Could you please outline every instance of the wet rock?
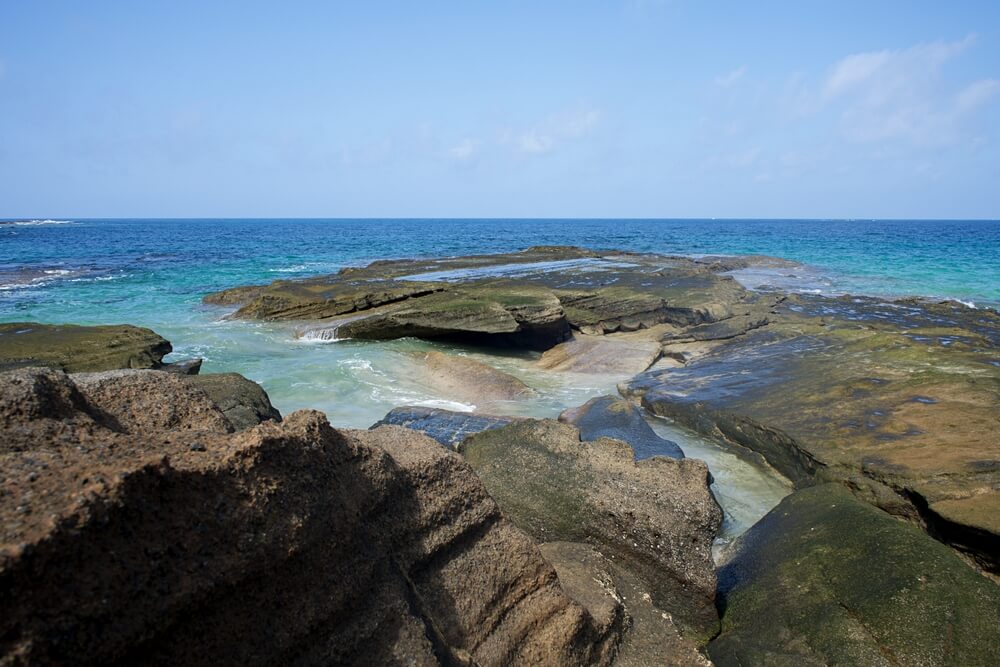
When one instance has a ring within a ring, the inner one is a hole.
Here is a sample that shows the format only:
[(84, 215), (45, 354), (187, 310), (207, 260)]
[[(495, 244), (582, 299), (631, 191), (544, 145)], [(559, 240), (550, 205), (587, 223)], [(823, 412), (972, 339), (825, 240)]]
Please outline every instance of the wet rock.
[(468, 436), (483, 431), (508, 425), (519, 418), (455, 411), (417, 406), (407, 406), (392, 409), (383, 419), (376, 423), (372, 428), (383, 425), (394, 425), (409, 428), (427, 435), (445, 446), (453, 449)]
[(740, 539), (734, 558), (720, 571), (720, 603), (724, 611), (721, 634), (709, 646), (709, 654), (719, 667), (761, 665), (781, 667), (820, 665), (993, 665), (1000, 647), (996, 628), (1000, 618), (1000, 588), (970, 569), (951, 549), (927, 537), (924, 533), (857, 499), (838, 484), (826, 484), (792, 493)]
[(70, 372), (99, 371), (126, 368), (142, 369), (159, 367), (164, 356), (172, 351), (170, 343), (149, 329), (125, 325), (96, 326), (60, 325), (21, 322), (0, 324), (0, 371), (19, 367), (46, 366)]
[(237, 373), (213, 373), (209, 374), (183, 377), (185, 382), (203, 392), (217, 405), (236, 430), (242, 430), (270, 420), (281, 421), (282, 417), (279, 411), (272, 406), (268, 396), (261, 386)]
[(535, 392), (518, 378), (472, 358), (433, 351), (420, 355), (421, 367), (420, 382), (435, 392), (447, 398), (465, 403), (475, 405), (478, 409), (495, 403), (531, 397)]
[[(622, 390), (649, 410), (712, 436), (721, 437), (763, 455), (771, 465), (802, 486), (821, 479), (839, 481), (864, 500), (926, 528), (931, 535), (957, 548), (979, 568), (1000, 574), (1000, 471), (980, 462), (1000, 459), (1000, 439), (996, 438), (1000, 400), (1000, 369), (985, 362), (1000, 346), (1000, 314), (957, 306), (916, 301), (888, 302), (863, 297), (837, 298), (797, 296), (788, 298), (769, 315), (768, 325), (728, 340), (679, 367), (653, 369), (635, 378)], [(933, 401), (913, 401), (914, 396), (934, 397)]]
[[(281, 423), (270, 421), (243, 432), (138, 429), (129, 424), (119, 433), (94, 419), (101, 416), (66, 374), (50, 370), (6, 374), (0, 384), (0, 442), (21, 444), (0, 450), (0, 580), (3, 592), (0, 596), (0, 662), (15, 664), (195, 665), (336, 664), (607, 664), (620, 638), (620, 626), (600, 622), (565, 594), (554, 571), (531, 540), (507, 520), (463, 459), (412, 430), (390, 427), (357, 432), (333, 430), (319, 412), (299, 411)], [(143, 377), (183, 387), (178, 377), (160, 372)], [(192, 399), (180, 389), (179, 402)]]
[(564, 411), (559, 417), (559, 421), (574, 425), (579, 429), (581, 440), (594, 441), (602, 438), (612, 438), (626, 442), (634, 451), (636, 458), (641, 459), (653, 456), (666, 456), (677, 459), (684, 459), (684, 453), (676, 443), (658, 436), (646, 422), (640, 409), (630, 402), (614, 396), (602, 396), (590, 400), (582, 406)]
[(466, 438), (458, 448), (504, 511), (520, 527), (540, 541), (587, 542), (645, 584), (656, 605), (670, 613), (691, 641), (702, 643), (715, 633), (718, 621), (714, 605), (716, 576), (710, 549), (721, 522), (721, 511), (709, 489), (709, 472), (704, 462), (656, 457), (636, 462), (631, 448), (623, 442), (605, 438), (592, 442), (581, 442), (578, 429), (552, 420), (522, 420), (501, 428), (484, 431)]

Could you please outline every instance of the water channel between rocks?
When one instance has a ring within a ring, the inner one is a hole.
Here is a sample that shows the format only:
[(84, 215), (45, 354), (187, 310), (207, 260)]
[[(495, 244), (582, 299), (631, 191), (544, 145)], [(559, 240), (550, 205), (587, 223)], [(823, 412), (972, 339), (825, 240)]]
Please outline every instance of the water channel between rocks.
[[(540, 353), (476, 348), (411, 339), (388, 341), (305, 341), (297, 337), (298, 325), (218, 320), (209, 327), (199, 327), (197, 337), (188, 332), (175, 337), (175, 357), (207, 356), (204, 372), (238, 371), (261, 383), (275, 404), (284, 414), (308, 408), (324, 411), (335, 427), (367, 428), (396, 406), (413, 405), (540, 418), (556, 418), (565, 408), (576, 407), (597, 396), (617, 393), (616, 385), (630, 377), (610, 374), (595, 375), (548, 371), (536, 365)], [(671, 422), (648, 415), (647, 420), (658, 435), (678, 443), (688, 457), (706, 460), (714, 478), (713, 490), (725, 514), (719, 545), (741, 534), (792, 490), (786, 480), (769, 468), (741, 457), (724, 444), (704, 437)], [(429, 384), (423, 357), (430, 350), (466, 356), (518, 377), (535, 390), (535, 396), (483, 405), (475, 396), (437, 393)], [(200, 343), (185, 344), (194, 339)]]

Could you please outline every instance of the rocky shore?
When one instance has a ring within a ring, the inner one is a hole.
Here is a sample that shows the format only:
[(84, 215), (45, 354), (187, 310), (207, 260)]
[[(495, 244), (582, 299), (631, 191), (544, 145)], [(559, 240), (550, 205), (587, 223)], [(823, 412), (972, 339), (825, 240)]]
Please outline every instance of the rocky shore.
[[(299, 336), (327, 340), (386, 340), (410, 336), (495, 349), (534, 349), (538, 372), (614, 378), (623, 396), (598, 396), (550, 420), (504, 414), (510, 401), (531, 400), (538, 389), (482, 360), (434, 351), (414, 358), (422, 382), (439, 393), (483, 409), (473, 413), (400, 405), (367, 431), (335, 428), (313, 410), (280, 416), (261, 387), (236, 373), (199, 374), (199, 361), (163, 363), (171, 344), (147, 328), (0, 324), (0, 665), (112, 664), (989, 665), (1000, 648), (1000, 438), (1000, 315), (951, 303), (809, 296), (746, 290), (729, 274), (750, 265), (787, 266), (773, 258), (689, 258), (544, 246), (506, 255), (378, 262), (307, 280), (234, 288), (204, 298), (239, 319), (288, 320)], [(649, 428), (648, 414), (670, 418), (738, 454), (769, 465), (793, 482), (795, 491), (721, 554), (712, 555), (723, 519), (708, 466)]]

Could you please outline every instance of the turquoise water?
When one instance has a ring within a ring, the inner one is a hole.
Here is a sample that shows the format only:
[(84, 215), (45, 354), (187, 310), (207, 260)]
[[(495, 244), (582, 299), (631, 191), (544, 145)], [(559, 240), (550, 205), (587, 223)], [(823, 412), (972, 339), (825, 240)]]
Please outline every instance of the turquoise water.
[[(797, 268), (742, 272), (737, 277), (750, 286), (776, 285), (786, 289), (831, 293), (846, 292), (891, 296), (914, 295), (954, 298), (983, 307), (1000, 307), (1000, 222), (609, 220), (72, 220), (0, 224), (0, 321), (74, 322), (83, 324), (130, 323), (154, 329), (174, 343), (173, 359), (203, 357), (205, 372), (237, 371), (262, 384), (282, 413), (306, 407), (323, 410), (335, 426), (368, 427), (396, 405), (419, 404), (466, 410), (481, 408), (460, 397), (437, 394), (426, 383), (419, 354), (433, 348), (474, 357), (517, 376), (537, 390), (536, 398), (488, 407), (495, 412), (550, 418), (597, 395), (616, 392), (616, 384), (627, 377), (570, 375), (539, 370), (536, 353), (506, 353), (410, 340), (318, 344), (295, 338), (296, 324), (224, 320), (230, 309), (200, 304), (203, 294), (237, 285), (316, 275), (377, 259), (512, 251), (533, 245), (571, 244), (597, 249), (619, 249), (679, 254), (765, 254), (801, 261)], [(727, 515), (725, 535), (736, 535), (771, 508), (788, 489), (771, 474), (684, 430), (658, 421), (654, 426), (693, 455), (708, 461), (716, 478), (716, 492)]]

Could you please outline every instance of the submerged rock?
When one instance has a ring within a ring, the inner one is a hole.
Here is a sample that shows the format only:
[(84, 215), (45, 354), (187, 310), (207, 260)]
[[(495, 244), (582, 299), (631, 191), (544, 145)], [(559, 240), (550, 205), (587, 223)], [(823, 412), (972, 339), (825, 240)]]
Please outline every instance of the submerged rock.
[[(462, 458), (412, 430), (386, 426), (370, 431), (335, 431), (319, 412), (299, 411), (281, 423), (269, 421), (247, 431), (228, 435), (222, 422), (161, 431), (162, 420), (113, 428), (130, 415), (101, 408), (70, 377), (58, 371), (31, 368), (0, 377), (0, 518), (0, 627), (2, 662), (14, 664), (200, 665), (329, 664), (609, 664), (621, 637), (622, 623), (602, 607), (599, 620), (565, 594), (554, 571), (531, 540), (507, 520)], [(178, 412), (200, 414), (202, 395), (185, 391), (177, 376), (159, 373), (130, 376), (128, 382), (164, 382), (175, 391)], [(108, 377), (83, 382), (100, 390)]]
[(1000, 650), (1000, 588), (970, 569), (952, 550), (868, 504), (860, 502), (838, 484), (826, 484), (796, 492), (785, 499), (740, 539), (734, 558), (720, 571), (720, 606), (724, 611), (721, 634), (709, 645), (710, 656), (719, 667), (762, 665), (778, 667), (802, 667), (828, 665), (921, 665), (992, 666)]
[(641, 459), (653, 456), (666, 456), (677, 459), (684, 459), (684, 453), (677, 444), (656, 434), (646, 422), (640, 409), (631, 403), (615, 396), (602, 396), (590, 400), (582, 406), (564, 411), (559, 417), (559, 421), (574, 425), (579, 429), (581, 440), (592, 441), (602, 438), (612, 438), (626, 442), (633, 450), (637, 458)]
[(46, 366), (70, 372), (100, 371), (127, 368), (143, 369), (159, 367), (164, 356), (172, 351), (170, 343), (149, 329), (126, 325), (96, 326), (57, 325), (28, 322), (0, 324), (0, 371), (19, 367)]
[(465, 438), (458, 448), (508, 517), (539, 541), (587, 542), (643, 583), (653, 602), (672, 616), (691, 641), (702, 644), (717, 631), (718, 619), (714, 605), (716, 579), (711, 549), (723, 515), (709, 489), (709, 472), (704, 462), (656, 457), (636, 462), (631, 448), (622, 441), (603, 438), (593, 442), (582, 442), (577, 428), (551, 420), (523, 420)]
[(421, 376), (421, 383), (438, 393), (449, 399), (472, 404), (479, 408), (497, 403), (531, 397), (535, 393), (531, 388), (519, 379), (484, 363), (467, 357), (433, 351), (419, 355)]
[(466, 412), (461, 412), (418, 406), (405, 406), (392, 409), (384, 418), (371, 427), (373, 428), (383, 425), (393, 425), (405, 427), (423, 433), (449, 448), (454, 449), (468, 436), (486, 430), (503, 427), (518, 419), (514, 417), (508, 417)]

